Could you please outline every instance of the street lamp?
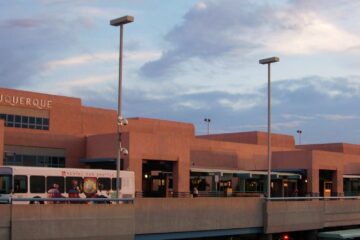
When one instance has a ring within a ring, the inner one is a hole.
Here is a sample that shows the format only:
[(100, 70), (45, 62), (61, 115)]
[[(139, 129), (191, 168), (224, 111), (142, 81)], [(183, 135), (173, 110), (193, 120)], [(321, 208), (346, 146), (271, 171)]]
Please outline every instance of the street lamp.
[(271, 197), (271, 83), (271, 63), (279, 62), (279, 58), (277, 57), (270, 57), (272, 58), (268, 58), (259, 60), (260, 65), (261, 64), (267, 64), (268, 66), (268, 170), (267, 189), (267, 196), (269, 200)]
[(211, 119), (209, 118), (205, 118), (204, 120), (207, 124), (207, 133), (209, 136), (210, 125)]
[(297, 130), (297, 132), (299, 136), (299, 145), (301, 145), (301, 138), (302, 130)]
[(130, 23), (134, 21), (134, 17), (132, 16), (122, 16), (124, 17), (117, 18), (110, 21), (110, 25), (118, 27), (119, 25), (120, 27), (120, 36), (119, 59), (119, 70), (118, 93), (118, 116), (117, 121), (118, 143), (117, 155), (116, 168), (116, 198), (119, 198), (120, 178), (120, 169), (121, 153), (125, 154), (129, 153), (127, 149), (122, 147), (121, 136), (121, 127), (125, 125), (127, 125), (127, 121), (124, 117), (123, 119), (121, 108), (122, 100), (122, 84), (123, 60), (122, 62), (123, 56), (123, 26), (128, 23)]

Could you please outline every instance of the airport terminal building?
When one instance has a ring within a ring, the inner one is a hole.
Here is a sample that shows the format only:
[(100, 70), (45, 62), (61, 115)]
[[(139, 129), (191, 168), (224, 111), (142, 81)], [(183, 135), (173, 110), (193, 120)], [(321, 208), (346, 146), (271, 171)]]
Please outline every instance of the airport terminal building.
[[(128, 125), (123, 127), (122, 142), (129, 151), (128, 155), (122, 157), (121, 169), (135, 171), (135, 186), (138, 197), (188, 197), (194, 185), (198, 188), (201, 196), (227, 195), (238, 196), (249, 194), (262, 194), (266, 189), (267, 159), (267, 134), (263, 132), (250, 132), (230, 133), (196, 136), (193, 124), (156, 119), (138, 118), (131, 118)], [(0, 88), (0, 161), (0, 165), (83, 168), (115, 169), (117, 153), (117, 113), (113, 110), (83, 106), (79, 98), (59, 96), (9, 89)], [(303, 145), (295, 145), (294, 136), (278, 134), (272, 134), (272, 196), (295, 196), (358, 195), (360, 191), (360, 145), (342, 143)]]

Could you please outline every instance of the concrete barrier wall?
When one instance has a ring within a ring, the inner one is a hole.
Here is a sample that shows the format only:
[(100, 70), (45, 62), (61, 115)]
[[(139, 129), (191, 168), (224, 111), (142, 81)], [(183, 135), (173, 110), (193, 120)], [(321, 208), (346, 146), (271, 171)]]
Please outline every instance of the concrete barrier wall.
[(259, 198), (250, 198), (192, 198), (154, 199), (145, 198), (143, 199), (136, 199), (135, 204), (135, 234), (163, 233), (212, 230), (223, 229), (251, 228), (263, 226), (263, 200)]
[(11, 225), (11, 207), (12, 206), (3, 204), (1, 205), (0, 206), (0, 239), (3, 240), (8, 240), (10, 239)]
[(324, 227), (346, 226), (353, 225), (360, 225), (360, 200), (341, 200), (339, 201), (324, 201)]
[(276, 201), (266, 202), (265, 213), (264, 229), (266, 233), (273, 233), (321, 229), (327, 227), (332, 227), (356, 225), (360, 225), (360, 200), (313, 200), (311, 201)]
[(264, 230), (267, 233), (275, 233), (288, 232), (302, 230), (306, 230), (319, 229), (323, 228), (323, 201), (271, 201), (265, 203), (266, 207), (265, 213)]
[(90, 205), (78, 204), (50, 204), (48, 205), (13, 205), (12, 210), (12, 217), (11, 239), (32, 239), (36, 240), (45, 239), (119, 239), (130, 240), (134, 239), (134, 209), (132, 204), (113, 205), (95, 204)]

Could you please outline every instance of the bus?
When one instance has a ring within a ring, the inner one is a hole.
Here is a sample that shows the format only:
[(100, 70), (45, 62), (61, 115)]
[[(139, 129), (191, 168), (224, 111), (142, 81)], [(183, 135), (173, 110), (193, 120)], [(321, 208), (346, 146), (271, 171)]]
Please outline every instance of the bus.
[[(34, 201), (16, 201), (16, 203), (45, 203), (41, 201), (35, 201), (38, 198), (47, 198), (48, 194), (55, 185), (60, 192), (62, 198), (67, 198), (72, 197), (70, 193), (75, 186), (78, 190), (78, 197), (83, 198), (114, 198), (116, 194), (116, 170), (88, 169), (64, 168), (29, 167), (18, 166), (0, 166), (0, 202), (9, 202), (10, 199), (21, 198), (33, 198)], [(119, 189), (119, 198), (129, 199), (133, 199), (135, 195), (134, 171), (120, 171), (119, 180), (120, 180)]]

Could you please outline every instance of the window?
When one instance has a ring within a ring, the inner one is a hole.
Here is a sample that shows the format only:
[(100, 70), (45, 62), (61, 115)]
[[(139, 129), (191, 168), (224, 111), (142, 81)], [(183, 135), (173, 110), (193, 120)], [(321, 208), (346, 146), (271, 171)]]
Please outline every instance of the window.
[(11, 184), (11, 175), (0, 175), (0, 194), (10, 194), (11, 192), (12, 187)]
[[(111, 182), (110, 178), (98, 178), (98, 188), (100, 191), (103, 190), (109, 191), (111, 188)], [(116, 182), (115, 183), (116, 185)]]
[(30, 176), (30, 192), (33, 193), (44, 193), (45, 191), (45, 177), (43, 176)]
[(6, 127), (25, 128), (32, 129), (45, 130), (49, 130), (49, 119), (47, 118), (36, 117), (7, 114), (0, 114), (0, 119), (2, 119), (5, 121), (5, 125)]
[[(116, 178), (112, 178), (112, 190), (116, 190)], [(119, 190), (121, 190), (122, 184), (122, 180), (123, 179), (119, 178)]]
[(83, 182), (83, 181), (81, 177), (67, 177), (66, 180), (66, 192), (69, 193), (69, 191), (75, 188), (78, 188), (81, 193), (83, 188), (82, 186)]
[(27, 176), (19, 175), (15, 175), (14, 178), (14, 193), (26, 193), (28, 192), (27, 185), (28, 187), (27, 180)]
[(51, 176), (47, 177), (47, 190), (51, 189), (53, 186), (53, 184), (58, 184), (59, 186), (59, 191), (62, 193), (66, 192), (65, 191), (64, 177), (56, 176)]
[(4, 153), (4, 165), (21, 166), (32, 166), (47, 167), (51, 167), (58, 168), (65, 167), (66, 160), (65, 157), (49, 156), (24, 155), (22, 155), (14, 153), (10, 154), (8, 153)]
[(30, 155), (23, 155), (23, 165), (26, 166), (36, 166), (36, 156)]

